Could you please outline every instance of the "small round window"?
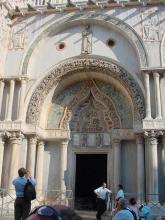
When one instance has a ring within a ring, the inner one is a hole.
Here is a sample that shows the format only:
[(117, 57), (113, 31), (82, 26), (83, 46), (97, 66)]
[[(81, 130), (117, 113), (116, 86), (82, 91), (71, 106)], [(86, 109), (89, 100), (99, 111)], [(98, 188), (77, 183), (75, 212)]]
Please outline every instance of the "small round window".
[(66, 46), (64, 42), (61, 42), (56, 46), (57, 50), (63, 50), (65, 47)]
[(115, 41), (112, 39), (108, 39), (106, 44), (107, 44), (108, 47), (111, 47), (115, 46)]

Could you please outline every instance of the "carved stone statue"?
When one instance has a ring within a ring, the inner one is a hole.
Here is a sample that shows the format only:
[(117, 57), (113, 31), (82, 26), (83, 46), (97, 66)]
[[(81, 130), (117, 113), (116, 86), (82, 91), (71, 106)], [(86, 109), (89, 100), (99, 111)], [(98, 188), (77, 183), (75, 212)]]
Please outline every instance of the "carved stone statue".
[(84, 54), (90, 54), (92, 51), (92, 33), (90, 29), (90, 26), (88, 25), (86, 25), (84, 30), (82, 32), (82, 49), (81, 53)]

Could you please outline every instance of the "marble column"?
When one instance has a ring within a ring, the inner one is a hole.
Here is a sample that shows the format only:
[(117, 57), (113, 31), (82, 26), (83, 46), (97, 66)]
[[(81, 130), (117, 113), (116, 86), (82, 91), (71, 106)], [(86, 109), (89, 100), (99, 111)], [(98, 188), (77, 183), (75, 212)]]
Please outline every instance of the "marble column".
[(158, 160), (157, 147), (157, 143), (158, 143), (157, 139), (158, 133), (152, 130), (144, 133), (147, 137), (148, 141), (148, 161), (147, 160), (148, 164), (148, 185), (146, 186), (148, 189), (148, 196), (149, 202), (158, 202)]
[(1, 118), (2, 104), (3, 98), (4, 86), (4, 82), (1, 78), (0, 83), (0, 116)]
[(17, 177), (18, 175), (18, 170), (20, 167), (19, 168), (20, 162), (20, 150), (21, 152), (20, 146), (22, 142), (23, 135), (19, 132), (11, 132), (13, 133), (8, 133), (8, 135), (10, 142), (11, 154), (10, 158), (9, 171), (8, 188), (8, 189), (12, 189), (15, 187), (12, 184), (13, 179)]
[(21, 81), (21, 89), (20, 93), (19, 108), (18, 115), (18, 119), (20, 122), (23, 118), (24, 107), (24, 103), (26, 88), (26, 79), (22, 78)]
[(60, 149), (60, 188), (61, 192), (65, 192), (66, 191), (65, 178), (65, 174), (67, 167), (67, 150), (68, 142), (63, 141), (61, 144)]
[(144, 199), (144, 150), (143, 139), (141, 135), (137, 135), (136, 137), (137, 153), (137, 200), (140, 201)]
[(41, 191), (39, 192), (41, 193), (43, 185), (43, 170), (44, 154), (44, 143), (43, 141), (39, 141), (38, 143), (37, 150), (37, 154), (36, 169), (36, 177), (37, 183), (36, 187), (37, 191)]
[(160, 78), (159, 80), (160, 76), (159, 73), (154, 72), (153, 75), (154, 79), (155, 95), (155, 99), (156, 113), (156, 117), (157, 119), (161, 119), (162, 117), (161, 108), (161, 104), (160, 89)]
[(113, 165), (114, 169), (114, 192), (116, 193), (118, 190), (118, 186), (120, 183), (120, 175), (121, 159), (121, 148), (120, 144), (121, 146), (120, 142), (122, 142), (118, 139), (114, 139), (112, 145), (113, 143), (113, 150), (114, 156), (113, 154), (114, 158), (113, 160), (114, 162), (114, 167)]
[(27, 163), (27, 168), (31, 173), (32, 177), (34, 177), (35, 165), (36, 152), (37, 138), (36, 136), (33, 136), (29, 138), (28, 148)]
[(10, 85), (9, 92), (9, 97), (7, 109), (6, 119), (4, 120), (11, 121), (12, 115), (12, 111), (13, 101), (14, 95), (15, 81), (12, 79), (11, 78), (9, 85)]
[(151, 108), (150, 93), (150, 87), (149, 78), (149, 74), (148, 73), (144, 73), (144, 78), (145, 90), (146, 94), (145, 98), (146, 108), (146, 115), (145, 119), (151, 119)]
[(1, 184), (2, 177), (1, 179), (2, 175), (3, 162), (4, 148), (4, 134), (2, 131), (0, 134), (0, 188), (2, 183)]

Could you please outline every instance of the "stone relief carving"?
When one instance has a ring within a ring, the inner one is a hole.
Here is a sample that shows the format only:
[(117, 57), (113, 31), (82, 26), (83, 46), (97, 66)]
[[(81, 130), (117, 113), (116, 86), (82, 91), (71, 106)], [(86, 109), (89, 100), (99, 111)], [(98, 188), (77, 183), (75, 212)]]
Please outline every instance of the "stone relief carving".
[(142, 23), (142, 36), (144, 41), (161, 41), (162, 37), (160, 25), (159, 16), (159, 12), (151, 9), (146, 11), (142, 11), (141, 17)]
[(27, 31), (27, 27), (26, 22), (22, 22), (12, 27), (11, 29), (9, 41), (9, 50), (18, 49), (24, 49), (26, 39)]
[(43, 79), (36, 89), (32, 96), (28, 107), (27, 116), (27, 122), (33, 124), (39, 124), (39, 117), (41, 108), (43, 101), (49, 92), (59, 81), (61, 77), (67, 75), (71, 74), (75, 74), (82, 71), (85, 72), (95, 71), (96, 72), (101, 72), (101, 74), (107, 74), (121, 82), (125, 87), (128, 91), (133, 100), (134, 106), (134, 120), (141, 122), (144, 117), (144, 98), (141, 90), (139, 86), (134, 81), (127, 71), (113, 63), (111, 63), (108, 61), (99, 59), (95, 55), (85, 59), (80, 57), (73, 59), (69, 59), (64, 62), (60, 64)]
[(82, 32), (82, 46), (81, 53), (84, 54), (90, 54), (92, 51), (92, 34), (90, 29), (90, 25), (86, 25), (84, 30)]
[(156, 139), (160, 136), (163, 136), (163, 132), (161, 131), (149, 130), (151, 131), (144, 131), (144, 137), (147, 138), (148, 138), (149, 142), (154, 145), (155, 143), (156, 145), (158, 140)]
[(69, 124), (69, 119), (68, 115), (71, 116), (71, 112), (75, 112), (73, 114), (72, 122), (71, 120), (70, 127), (71, 131), (86, 132), (100, 132), (105, 130), (109, 130), (112, 128), (120, 128), (121, 126), (120, 117), (119, 117), (113, 101), (99, 90), (94, 81), (95, 80), (90, 80), (85, 83), (83, 88), (80, 91), (73, 99), (64, 112), (64, 115), (60, 123), (60, 128), (68, 129), (66, 128), (68, 128), (67, 124)]

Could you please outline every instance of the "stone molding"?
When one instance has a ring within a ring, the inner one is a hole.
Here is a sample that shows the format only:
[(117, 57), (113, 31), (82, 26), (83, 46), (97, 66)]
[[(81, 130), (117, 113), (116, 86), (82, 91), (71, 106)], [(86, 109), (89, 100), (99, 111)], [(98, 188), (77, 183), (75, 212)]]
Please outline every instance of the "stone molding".
[[(4, 138), (10, 138), (13, 131), (15, 134), (15, 138), (20, 132), (30, 138), (34, 138), (33, 140), (34, 142), (35, 136), (37, 139), (48, 140), (69, 140), (70, 138), (70, 133), (68, 130), (60, 129), (44, 129), (28, 124), (20, 122), (0, 122), (0, 132), (4, 134)], [(5, 131), (7, 132), (4, 132)]]
[(161, 77), (165, 75), (165, 68), (164, 67), (162, 68), (142, 68), (141, 71), (142, 74), (147, 74), (152, 75), (157, 74), (158, 75), (159, 73)]
[(55, 69), (50, 71), (46, 77), (41, 81), (32, 95), (28, 108), (27, 113), (27, 117), (26, 119), (27, 123), (38, 125), (39, 121), (42, 103), (50, 91), (60, 80), (63, 77), (70, 74), (75, 74), (78, 72), (99, 72), (102, 74), (106, 74), (112, 77), (121, 83), (125, 88), (130, 95), (134, 104), (134, 122), (140, 124), (141, 124), (145, 112), (144, 109), (145, 104), (144, 103), (144, 97), (140, 87), (134, 80), (132, 77), (125, 69), (110, 61), (98, 56), (87, 56), (83, 57), (82, 56), (68, 59), (56, 66)]
[(165, 130), (165, 119), (144, 119), (143, 122), (143, 129), (146, 130), (154, 130), (152, 129), (157, 130)]
[(111, 27), (116, 28), (125, 36), (130, 40), (136, 49), (137, 53), (139, 57), (141, 67), (147, 67), (148, 65), (148, 59), (146, 50), (144, 45), (141, 39), (134, 29), (126, 23), (119, 19), (115, 17), (109, 15), (103, 14), (96, 12), (85, 12), (87, 13), (81, 12), (79, 12), (63, 18), (59, 21), (52, 23), (50, 21), (49, 27), (45, 29), (42, 33), (37, 36), (36, 37), (36, 38), (31, 44), (27, 50), (26, 53), (25, 57), (23, 61), (21, 70), (20, 74), (27, 74), (27, 71), (30, 58), (36, 46), (43, 37), (48, 35), (53, 29), (53, 34), (57, 34), (64, 29), (75, 25), (94, 24), (99, 24), (108, 28)]
[(136, 144), (143, 144), (143, 138), (141, 134), (136, 134)]

